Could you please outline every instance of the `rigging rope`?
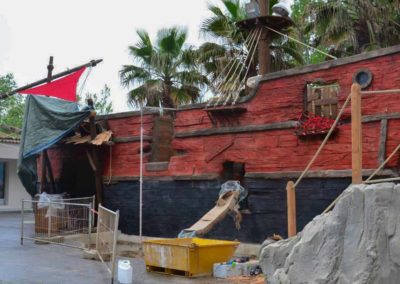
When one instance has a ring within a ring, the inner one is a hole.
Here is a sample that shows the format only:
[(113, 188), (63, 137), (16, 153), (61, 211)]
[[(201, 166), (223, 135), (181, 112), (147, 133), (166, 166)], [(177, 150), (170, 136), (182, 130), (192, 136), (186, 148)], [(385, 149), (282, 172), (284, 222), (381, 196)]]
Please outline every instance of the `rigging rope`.
[(366, 183), (368, 182), (380, 171), (393, 156), (398, 152), (400, 148), (400, 144), (399, 144), (388, 157), (372, 174), (362, 183)]
[[(231, 81), (233, 81), (231, 85), (227, 84), (226, 95), (225, 93), (226, 98), (224, 104), (223, 102), (224, 107), (232, 96), (232, 92), (236, 90), (238, 92), (239, 92), (238, 88), (240, 87), (240, 82), (238, 86), (237, 87), (237, 83), (240, 78), (240, 75), (246, 66), (247, 60), (250, 53), (251, 57), (254, 53), (251, 51), (254, 51), (258, 45), (259, 39), (261, 35), (261, 29), (259, 29), (258, 33), (258, 37), (256, 33), (249, 47), (249, 51), (242, 65), (241, 66), (240, 70), (235, 77), (235, 79), (231, 78), (230, 82)], [(250, 66), (247, 66), (247, 71), (249, 67)]]
[(324, 55), (329, 57), (333, 59), (337, 59), (338, 58), (334, 56), (324, 52), (316, 48), (302, 42), (298, 40), (280, 32), (267, 26), (263, 26), (266, 28), (274, 32), (291, 40), (295, 42), (311, 49)]
[(91, 73), (92, 69), (92, 66), (90, 66), (88, 72), (87, 71), (86, 76), (80, 87), (80, 89), (78, 93), (78, 96), (81, 97), (82, 95), (83, 90), (85, 86), (86, 82), (88, 78)]
[[(221, 99), (226, 95), (225, 92), (226, 89), (228, 84), (231, 80), (240, 65), (240, 59), (236, 60), (235, 58), (231, 67), (228, 72), (225, 76), (221, 81), (219, 85), (219, 86), (215, 89), (221, 93), (216, 102), (214, 102), (214, 106), (218, 105)], [(256, 34), (257, 33), (257, 29), (253, 29), (250, 33), (245, 42), (243, 45), (245, 48), (247, 44), (252, 45)], [(244, 49), (243, 47), (240, 53), (240, 54), (244, 54)], [(232, 71), (234, 66), (235, 66), (235, 68), (233, 72)], [(228, 79), (227, 81), (224, 79)]]
[(348, 104), (351, 99), (351, 94), (349, 94), (340, 111), (330, 129), (323, 141), (314, 155), (300, 176), (296, 181), (293, 186), (296, 187), (302, 179), (309, 169), (327, 142), (333, 131), (339, 121), (340, 118)]
[[(219, 78), (220, 78), (220, 82), (218, 84), (215, 88), (215, 90), (221, 92), (222, 94), (218, 97), (216, 101), (215, 102), (215, 97), (214, 99), (210, 99), (207, 105), (208, 106), (212, 105), (210, 104), (218, 105), (224, 94), (223, 91), (226, 87), (226, 83), (225, 79), (233, 76), (237, 69), (237, 68), (240, 64), (240, 60), (236, 60), (236, 57), (234, 61), (229, 62), (232, 64), (227, 64), (225, 67), (215, 79), (214, 82)], [(239, 58), (244, 56), (244, 47), (245, 47), (252, 42), (253, 42), (254, 37), (257, 33), (258, 28), (252, 30), (248, 36), (243, 44), (243, 46), (238, 56)], [(229, 68), (229, 69), (225, 76), (224, 75), (225, 70)], [(232, 74), (232, 71), (235, 66), (235, 70)]]
[[(256, 49), (256, 48), (258, 45), (260, 38), (262, 30), (260, 28), (260, 33), (256, 44), (252, 54), (250, 60), (248, 64), (248, 67), (244, 76), (242, 80), (239, 85), (239, 86), (245, 83), (245, 81), (247, 77), (248, 73), (250, 69), (250, 67), (253, 61)], [(234, 99), (233, 104), (237, 104), (236, 103), (239, 97), (240, 93), (239, 91), (238, 91)]]

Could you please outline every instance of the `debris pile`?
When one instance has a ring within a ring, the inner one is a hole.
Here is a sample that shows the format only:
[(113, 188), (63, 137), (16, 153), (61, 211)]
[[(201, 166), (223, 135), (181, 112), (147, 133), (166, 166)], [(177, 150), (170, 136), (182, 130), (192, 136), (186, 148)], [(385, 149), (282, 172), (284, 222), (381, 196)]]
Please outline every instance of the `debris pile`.
[(354, 185), (349, 187), (331, 212), (316, 217), (295, 237), (277, 242), (266, 244), (262, 249), (260, 256), (260, 264), (269, 283), (398, 283), (400, 276), (400, 186), (392, 183), (369, 185)]

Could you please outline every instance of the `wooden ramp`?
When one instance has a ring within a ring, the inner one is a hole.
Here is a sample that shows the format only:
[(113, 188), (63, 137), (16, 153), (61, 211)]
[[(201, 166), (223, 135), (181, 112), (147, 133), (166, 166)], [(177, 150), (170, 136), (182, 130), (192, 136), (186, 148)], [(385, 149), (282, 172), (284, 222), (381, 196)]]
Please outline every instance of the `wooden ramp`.
[[(225, 218), (229, 211), (233, 211), (240, 215), (240, 214), (235, 208), (238, 201), (239, 193), (237, 190), (232, 192), (228, 192), (222, 196), (218, 199), (215, 206), (202, 217), (199, 221), (194, 224), (189, 228), (183, 230), (182, 233), (190, 233), (192, 232), (196, 234), (196, 236), (200, 236), (205, 234), (211, 230), (215, 225)], [(235, 219), (241, 219), (240, 217)]]

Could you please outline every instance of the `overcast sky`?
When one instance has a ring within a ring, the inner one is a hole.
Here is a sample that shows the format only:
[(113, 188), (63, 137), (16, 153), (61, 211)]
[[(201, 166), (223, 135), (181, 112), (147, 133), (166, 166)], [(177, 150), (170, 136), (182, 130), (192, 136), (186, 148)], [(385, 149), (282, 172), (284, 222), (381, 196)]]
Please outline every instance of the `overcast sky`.
[(137, 40), (135, 30), (141, 28), (147, 30), (153, 39), (160, 28), (176, 25), (187, 26), (189, 33), (188, 43), (197, 45), (203, 41), (199, 36), (199, 27), (202, 20), (210, 15), (207, 9), (207, 3), (221, 3), (218, 0), (122, 0), (62, 0), (1, 0), (0, 17), (0, 75), (13, 72), (19, 87), (45, 77), (47, 73), (46, 67), (50, 55), (54, 56), (54, 74), (85, 63), (93, 59), (101, 58), (105, 61), (93, 69), (83, 92), (99, 92), (106, 83), (111, 89), (112, 99), (115, 113), (128, 110), (126, 99), (127, 90), (120, 86), (118, 72), (123, 64), (128, 64), (132, 62), (128, 54), (127, 47), (134, 44)]
[(9, 72), (13, 73), (19, 86), (23, 85), (42, 78), (47, 74), (46, 67), (50, 55), (54, 56), (55, 73), (86, 63), (92, 59), (103, 58), (104, 62), (93, 69), (83, 91), (98, 92), (105, 84), (110, 85), (115, 112), (128, 110), (126, 103), (126, 95), (127, 90), (120, 87), (118, 73), (122, 65), (132, 63), (126, 48), (137, 41), (135, 30), (139, 28), (147, 29), (153, 39), (158, 29), (174, 25), (187, 26), (189, 31), (188, 43), (197, 44), (201, 42), (198, 32), (201, 21), (210, 14), (207, 10), (207, 0), (116, 0), (112, 1), (94, 0), (70, 0), (66, 1), (54, 0), (2, 0), (0, 12), (0, 76)]

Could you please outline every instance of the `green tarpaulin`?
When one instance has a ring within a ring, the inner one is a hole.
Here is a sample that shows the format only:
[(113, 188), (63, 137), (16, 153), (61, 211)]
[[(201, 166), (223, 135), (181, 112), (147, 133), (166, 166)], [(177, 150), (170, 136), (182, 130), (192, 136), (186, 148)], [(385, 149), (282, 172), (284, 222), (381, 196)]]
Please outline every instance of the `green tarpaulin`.
[(38, 96), (27, 96), (24, 121), (21, 137), (20, 153), (18, 163), (18, 175), (27, 192), (33, 196), (37, 193), (37, 163), (36, 165), (37, 156), (40, 152), (50, 147), (68, 135), (86, 118), (90, 115), (90, 109), (79, 110), (77, 103), (62, 100), (48, 97)]

